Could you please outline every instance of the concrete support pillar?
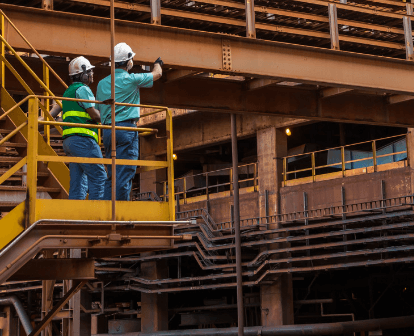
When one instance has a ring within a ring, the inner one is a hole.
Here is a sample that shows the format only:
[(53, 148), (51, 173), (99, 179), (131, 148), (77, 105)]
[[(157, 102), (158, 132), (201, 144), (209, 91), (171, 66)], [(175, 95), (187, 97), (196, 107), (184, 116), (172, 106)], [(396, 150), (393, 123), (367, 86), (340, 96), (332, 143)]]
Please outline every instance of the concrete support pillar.
[(283, 130), (276, 129), (275, 127), (270, 127), (270, 128), (259, 130), (257, 134), (257, 150), (258, 162), (259, 184), (260, 212), (260, 216), (265, 216), (265, 194), (267, 189), (268, 193), (269, 215), (273, 215), (280, 212), (279, 206), (279, 190), (282, 184), (283, 178), (282, 174), (283, 170), (283, 162), (281, 158), (287, 155), (287, 136)]
[[(146, 333), (168, 330), (168, 294), (153, 294), (141, 293), (141, 332)], [(141, 273), (143, 277), (151, 280), (163, 278), (168, 278), (168, 272), (167, 263), (164, 261), (153, 261), (149, 262), (141, 263)], [(148, 255), (151, 253), (142, 253), (142, 255)]]
[[(141, 293), (141, 331), (145, 333), (168, 330), (168, 294), (151, 294)], [(155, 170), (143, 173), (140, 174), (140, 192), (148, 192), (152, 191), (161, 196), (163, 187), (161, 183), (157, 183), (167, 180), (165, 168), (161, 170)], [(153, 261), (149, 262), (141, 263), (141, 271), (142, 277), (153, 280), (168, 277), (168, 269), (165, 261)], [(166, 158), (162, 158), (154, 156), (146, 155), (141, 159), (150, 160), (161, 160)], [(144, 138), (140, 145), (142, 146), (149, 145)], [(150, 252), (140, 254), (143, 256), (152, 254)]]
[[(259, 180), (259, 194), (260, 216), (266, 216), (265, 210), (267, 207), (269, 215), (274, 215), (280, 213), (280, 196), (279, 192), (283, 181), (283, 162), (281, 158), (287, 155), (287, 136), (283, 130), (273, 127), (261, 130), (257, 134), (257, 144)], [(293, 313), (293, 303), (292, 280), (291, 275), (283, 275), (272, 278), (273, 282), (271, 285), (262, 285), (260, 289), (262, 326), (274, 326), (290, 324), (294, 324)], [(274, 229), (278, 228), (278, 224), (269, 224), (269, 229)], [(269, 246), (268, 249), (274, 249), (280, 247), (275, 244), (274, 246)], [(266, 200), (266, 193), (268, 196)], [(275, 257), (282, 257), (278, 255)]]

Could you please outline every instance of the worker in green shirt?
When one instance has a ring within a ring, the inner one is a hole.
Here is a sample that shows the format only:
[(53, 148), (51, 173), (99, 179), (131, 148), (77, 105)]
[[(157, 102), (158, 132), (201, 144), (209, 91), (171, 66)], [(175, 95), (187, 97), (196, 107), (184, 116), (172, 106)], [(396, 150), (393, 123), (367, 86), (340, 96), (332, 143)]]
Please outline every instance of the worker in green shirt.
[[(104, 185), (107, 175), (104, 166), (101, 164), (69, 163), (70, 175), (70, 182), (69, 199), (85, 199), (89, 191), (89, 200), (99, 200), (103, 198), (104, 192)], [(63, 149), (68, 156), (76, 157), (103, 158), (102, 154), (98, 141), (98, 130), (95, 128), (86, 128), (78, 126), (63, 126)], [(79, 56), (71, 61), (69, 65), (69, 75), (72, 83), (67, 89), (63, 96), (69, 98), (74, 98), (86, 100), (96, 100), (89, 86), (93, 81), (93, 70), (94, 66), (83, 56)], [(101, 122), (100, 113), (95, 107), (95, 103), (91, 102), (79, 102), (62, 100), (62, 108), (55, 104), (50, 113), (55, 118), (63, 110), (62, 117), (64, 122), (83, 124), (96, 124)]]

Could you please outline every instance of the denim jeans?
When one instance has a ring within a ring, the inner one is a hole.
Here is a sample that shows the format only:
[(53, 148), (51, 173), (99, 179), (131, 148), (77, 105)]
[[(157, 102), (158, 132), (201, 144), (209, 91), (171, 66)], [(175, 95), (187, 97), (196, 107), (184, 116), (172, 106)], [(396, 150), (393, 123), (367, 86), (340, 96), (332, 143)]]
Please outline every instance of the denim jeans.
[[(70, 182), (69, 199), (85, 199), (89, 188), (89, 200), (98, 200), (103, 199), (104, 193), (104, 185), (107, 175), (103, 164), (99, 164), (69, 163), (70, 175)], [(94, 139), (84, 136), (73, 135), (63, 140), (63, 149), (68, 156), (77, 157), (102, 158), (102, 153), (100, 148)]]
[[(138, 132), (130, 131), (122, 131), (116, 130), (116, 159), (122, 159), (137, 160), (139, 152), (138, 143)], [(136, 166), (118, 165), (116, 168), (116, 200), (129, 200), (132, 186), (132, 181), (136, 172)], [(111, 158), (111, 130), (103, 129), (103, 141), (105, 149), (105, 154), (106, 158)], [(111, 181), (112, 174), (111, 165), (107, 165), (108, 178), (105, 183), (104, 200), (110, 200), (112, 188)], [(135, 127), (135, 123), (127, 121), (117, 122), (115, 126)]]

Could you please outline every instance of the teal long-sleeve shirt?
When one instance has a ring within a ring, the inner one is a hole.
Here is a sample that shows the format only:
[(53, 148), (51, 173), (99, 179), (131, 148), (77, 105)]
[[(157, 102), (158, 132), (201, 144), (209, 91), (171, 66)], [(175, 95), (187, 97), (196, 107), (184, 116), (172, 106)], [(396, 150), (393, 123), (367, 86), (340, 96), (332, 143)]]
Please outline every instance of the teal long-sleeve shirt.
[[(130, 74), (126, 71), (122, 69), (115, 69), (115, 101), (118, 102), (133, 104), (140, 104), (140, 93), (139, 88), (151, 88), (153, 84), (153, 75), (150, 73), (132, 73)], [(138, 119), (140, 116), (140, 107), (120, 106), (116, 106), (115, 112), (116, 114), (115, 122), (119, 122), (132, 119)], [(96, 99), (100, 101), (103, 101), (111, 98), (111, 76), (109, 75), (103, 79), (98, 83)], [(97, 107), (100, 111), (102, 124), (111, 125), (111, 105), (98, 104)]]

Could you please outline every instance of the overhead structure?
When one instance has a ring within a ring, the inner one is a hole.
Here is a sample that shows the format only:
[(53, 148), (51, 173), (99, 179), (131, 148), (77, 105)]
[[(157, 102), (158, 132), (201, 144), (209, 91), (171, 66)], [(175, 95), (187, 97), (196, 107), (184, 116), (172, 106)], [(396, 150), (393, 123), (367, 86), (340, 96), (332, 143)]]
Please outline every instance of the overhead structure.
[[(272, 0), (124, 0), (0, 0), (1, 33), (0, 198), (0, 292), (6, 305), (0, 326), (12, 325), (14, 304), (29, 336), (58, 334), (79, 335), (82, 326), (91, 335), (109, 335), (119, 332), (137, 335), (333, 334), (413, 326), (413, 319), (404, 303), (412, 298), (414, 234), (413, 223), (414, 135), (404, 129), (414, 127), (414, 106), (412, 4), (391, 0)], [(54, 121), (49, 112), (50, 101), (62, 102), (69, 59), (83, 54), (94, 66), (95, 84), (106, 75), (115, 74), (113, 48), (115, 42), (127, 42), (135, 52), (133, 72), (145, 72), (160, 55), (165, 64), (163, 79), (141, 93), (143, 113), (139, 126), (141, 160), (132, 162), (115, 158), (115, 131), (127, 130), (115, 126), (114, 80), (111, 100), (97, 103), (112, 105), (113, 125), (93, 127), (113, 130), (111, 159), (76, 158), (64, 156), (60, 134), (64, 122)], [(112, 201), (68, 200), (69, 172), (67, 163), (110, 164), (115, 178), (116, 165), (138, 165), (131, 202), (116, 202), (114, 178)], [(375, 127), (349, 131), (359, 142), (348, 143), (344, 125), (324, 127), (329, 141), (316, 139), (315, 132), (296, 132), (316, 121), (392, 126), (401, 130), (377, 128), (394, 134), (377, 135)], [(391, 311), (381, 304), (392, 289), (399, 310)], [(178, 146), (173, 147), (173, 115)], [(322, 150), (311, 146), (324, 141)], [(9, 296), (15, 292), (21, 303)], [(184, 109), (173, 113), (170, 108)]]

